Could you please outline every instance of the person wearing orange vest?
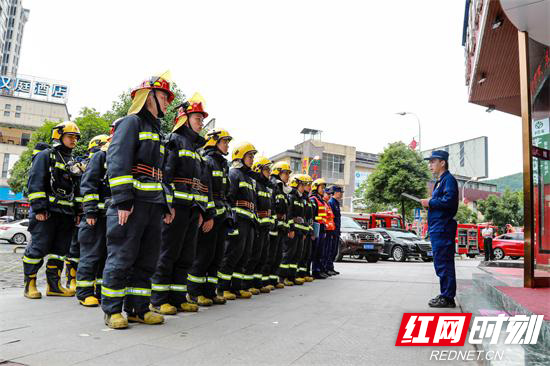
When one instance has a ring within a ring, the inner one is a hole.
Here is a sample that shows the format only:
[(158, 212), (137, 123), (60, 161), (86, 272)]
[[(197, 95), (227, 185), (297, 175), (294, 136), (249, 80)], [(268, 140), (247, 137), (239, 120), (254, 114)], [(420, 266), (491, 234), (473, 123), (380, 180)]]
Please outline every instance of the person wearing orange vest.
[(312, 274), (315, 279), (326, 279), (328, 276), (324, 267), (323, 259), (325, 256), (326, 249), (325, 228), (327, 221), (327, 205), (323, 199), (324, 190), (326, 186), (326, 181), (321, 178), (314, 181), (312, 185), (312, 190), (310, 196), (310, 200), (313, 204), (313, 214), (315, 225), (319, 227), (319, 230), (315, 230), (317, 234), (312, 250)]
[(333, 187), (330, 187), (324, 191), (323, 199), (326, 206), (327, 212), (327, 218), (325, 228), (325, 250), (323, 258), (322, 256), (323, 265), (326, 274), (330, 276), (338, 275), (333, 269), (333, 263), (332, 263), (334, 259), (332, 254), (333, 248), (337, 246), (339, 241), (339, 234), (336, 227), (335, 220), (335, 215), (329, 203), (332, 194), (331, 189)]

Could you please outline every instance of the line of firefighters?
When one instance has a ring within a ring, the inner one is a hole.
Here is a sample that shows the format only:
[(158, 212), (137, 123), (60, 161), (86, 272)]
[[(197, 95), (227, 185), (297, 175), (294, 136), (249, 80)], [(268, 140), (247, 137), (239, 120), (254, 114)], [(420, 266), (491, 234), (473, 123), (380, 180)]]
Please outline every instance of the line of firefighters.
[[(159, 76), (145, 81), (131, 93), (132, 103), (127, 116), (112, 123), (110, 135), (95, 136), (89, 144), (89, 160), (77, 163), (72, 154), (81, 133), (73, 122), (63, 122), (52, 130), (52, 145), (36, 144), (28, 181), (28, 196), (31, 206), (29, 231), (33, 237), (24, 254), (25, 297), (38, 300), (42, 296), (36, 286), (37, 273), (46, 258), (47, 296), (76, 296), (81, 304), (87, 307), (101, 306), (105, 314), (105, 324), (114, 329), (126, 328), (129, 321), (150, 324), (163, 324), (163, 316), (181, 311), (194, 312), (201, 306), (208, 306), (292, 286), (338, 274), (333, 265), (338, 243), (340, 214), (338, 201), (343, 193), (341, 187), (329, 187), (334, 195), (329, 204), (325, 192), (326, 182), (321, 179), (313, 181), (307, 174), (292, 174), (289, 164), (284, 162), (274, 164), (266, 157), (255, 157), (257, 150), (251, 143), (243, 143), (233, 148), (231, 164), (226, 160), (232, 136), (224, 129), (203, 130), (203, 119), (207, 117), (202, 97), (197, 94), (180, 106), (171, 135), (164, 139), (159, 123), (174, 98), (167, 77)], [(66, 264), (67, 286), (60, 284), (64, 262)]]

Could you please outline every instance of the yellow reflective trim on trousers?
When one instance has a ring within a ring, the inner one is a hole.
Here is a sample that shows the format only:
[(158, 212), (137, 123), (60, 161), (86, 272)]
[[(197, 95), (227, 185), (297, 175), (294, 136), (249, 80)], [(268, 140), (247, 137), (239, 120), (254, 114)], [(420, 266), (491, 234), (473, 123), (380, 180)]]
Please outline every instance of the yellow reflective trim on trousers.
[(34, 258), (30, 258), (26, 256), (23, 257), (23, 261), (24, 263), (33, 264), (38, 264), (44, 259), (40, 258), (36, 259)]
[(48, 259), (54, 259), (64, 261), (66, 257), (64, 256), (62, 256), (54, 254), (49, 254), (48, 257)]
[(126, 288), (118, 290), (109, 288), (104, 286), (102, 286), (101, 291), (102, 296), (117, 298), (118, 297), (124, 297), (126, 294)]
[(126, 295), (141, 296), (151, 296), (151, 289), (141, 288), (135, 288), (130, 287), (126, 288)]
[(49, 198), (49, 202), (65, 206), (70, 206), (72, 207), (74, 205), (73, 202), (71, 202), (63, 200), (56, 200), (56, 198), (51, 196), (47, 198)]
[(212, 172), (212, 176), (217, 177), (223, 177), (223, 173), (224, 172), (215, 170), (213, 171)]
[(257, 279), (262, 279), (263, 275), (262, 277), (262, 274), (254, 274), (253, 277)]
[(188, 273), (187, 280), (196, 283), (205, 283), (206, 281), (206, 277), (200, 277), (194, 276)]
[(254, 276), (250, 275), (244, 275), (244, 280), (253, 280), (254, 278)]
[(239, 234), (239, 230), (238, 229), (234, 229), (231, 233), (230, 231), (228, 235), (231, 236), (235, 236)]
[(280, 264), (280, 266), (279, 267), (284, 269), (288, 269), (289, 267), (289, 265), (285, 264)]
[(179, 157), (183, 157), (186, 156), (194, 159), (195, 157), (196, 159), (196, 153), (192, 151), (183, 149), (182, 149), (178, 151), (178, 155)]
[(99, 200), (99, 195), (97, 194), (88, 194), (84, 196), (83, 202), (87, 202), (95, 200)]
[(245, 279), (245, 275), (240, 273), (234, 272), (232, 275), (232, 277), (240, 279)]
[(271, 231), (270, 230), (269, 235), (274, 236), (278, 236), (278, 232), (276, 231)]
[(279, 276), (275, 275), (269, 275), (269, 279), (271, 279), (278, 280), (279, 278)]
[(29, 194), (28, 197), (29, 200), (32, 200), (40, 198), (46, 198), (46, 193), (44, 192), (34, 192)]
[(157, 291), (161, 292), (164, 291), (169, 291), (170, 289), (170, 285), (168, 284), (152, 284), (151, 286), (153, 291)]
[(270, 277), (268, 276), (262, 276), (261, 279), (262, 281), (266, 281), (270, 279)]
[(225, 274), (221, 272), (218, 271), (217, 274), (218, 278), (220, 278), (224, 280), (231, 280), (232, 276), (232, 275)]
[(125, 176), (120, 176), (109, 179), (109, 183), (110, 187), (114, 187), (125, 184), (133, 184), (134, 181), (133, 176), (129, 175)]
[(183, 292), (187, 292), (187, 286), (185, 285), (177, 285), (173, 284), (169, 286), (171, 291)]
[(249, 217), (249, 218), (254, 219), (255, 217), (255, 215), (251, 212), (246, 210), (239, 207), (234, 207), (233, 210), (234, 211), (237, 213), (242, 214)]
[(299, 267), (295, 264), (291, 264), (290, 263), (289, 268), (293, 269), (297, 269)]
[(140, 132), (139, 135), (139, 140), (147, 140), (160, 141), (160, 137), (158, 134), (151, 132)]
[(147, 183), (141, 182), (137, 180), (134, 180), (133, 183), (134, 188), (144, 191), (162, 191), (163, 189), (162, 184), (160, 183)]
[(218, 282), (218, 278), (216, 277), (207, 277), (207, 282), (210, 283), (217, 284)]
[(307, 270), (307, 268), (303, 267), (299, 267), (299, 269), (298, 267), (299, 271), (303, 271), (306, 272)]
[(76, 282), (76, 286), (79, 287), (92, 287), (94, 286), (96, 282), (94, 281), (81, 281), (77, 280)]
[(68, 262), (78, 263), (80, 262), (80, 258), (76, 258), (75, 256), (75, 258), (71, 257), (65, 257), (65, 260)]
[(66, 171), (66, 167), (65, 164), (58, 162), (55, 163), (55, 168), (56, 168)]

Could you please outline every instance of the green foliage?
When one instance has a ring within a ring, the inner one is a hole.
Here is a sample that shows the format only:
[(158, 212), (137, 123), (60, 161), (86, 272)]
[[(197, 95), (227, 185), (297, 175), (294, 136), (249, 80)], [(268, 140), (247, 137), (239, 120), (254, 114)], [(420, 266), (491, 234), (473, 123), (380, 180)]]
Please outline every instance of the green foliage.
[(455, 217), (455, 219), (459, 224), (463, 224), (472, 223), (474, 224), (478, 222), (477, 214), (466, 205), (461, 202), (459, 205), (457, 213)]
[(523, 192), (523, 173), (519, 173), (510, 175), (495, 179), (489, 180), (485, 180), (482, 182), (496, 184), (499, 192), (503, 192), (507, 190), (507, 189), (514, 192)]
[(501, 196), (491, 195), (485, 200), (477, 201), (478, 209), (483, 215), (486, 221), (492, 221), (501, 231), (505, 229), (506, 224), (510, 224), (513, 226), (522, 226), (524, 222), (523, 201), (523, 192), (513, 192), (507, 189)]
[[(402, 193), (407, 193), (419, 197), (426, 197), (427, 193), (427, 184), (431, 175), (426, 164), (423, 160), (420, 154), (412, 150), (402, 142), (397, 142), (389, 145), (384, 151), (380, 157), (380, 161), (374, 172), (369, 176), (366, 190), (364, 194), (365, 201), (373, 207), (383, 208), (395, 207), (401, 209)], [(421, 205), (411, 200), (405, 199), (405, 209), (407, 218), (411, 218), (413, 209)]]

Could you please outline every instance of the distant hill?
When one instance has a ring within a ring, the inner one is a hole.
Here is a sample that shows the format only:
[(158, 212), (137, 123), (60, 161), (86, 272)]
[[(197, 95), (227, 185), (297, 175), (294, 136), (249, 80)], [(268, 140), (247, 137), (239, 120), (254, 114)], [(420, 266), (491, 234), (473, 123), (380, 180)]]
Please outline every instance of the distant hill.
[(488, 180), (484, 180), (483, 182), (495, 184), (498, 186), (498, 191), (503, 192), (507, 189), (514, 191), (523, 191), (523, 173), (518, 173), (516, 174), (510, 175), (495, 179)]

